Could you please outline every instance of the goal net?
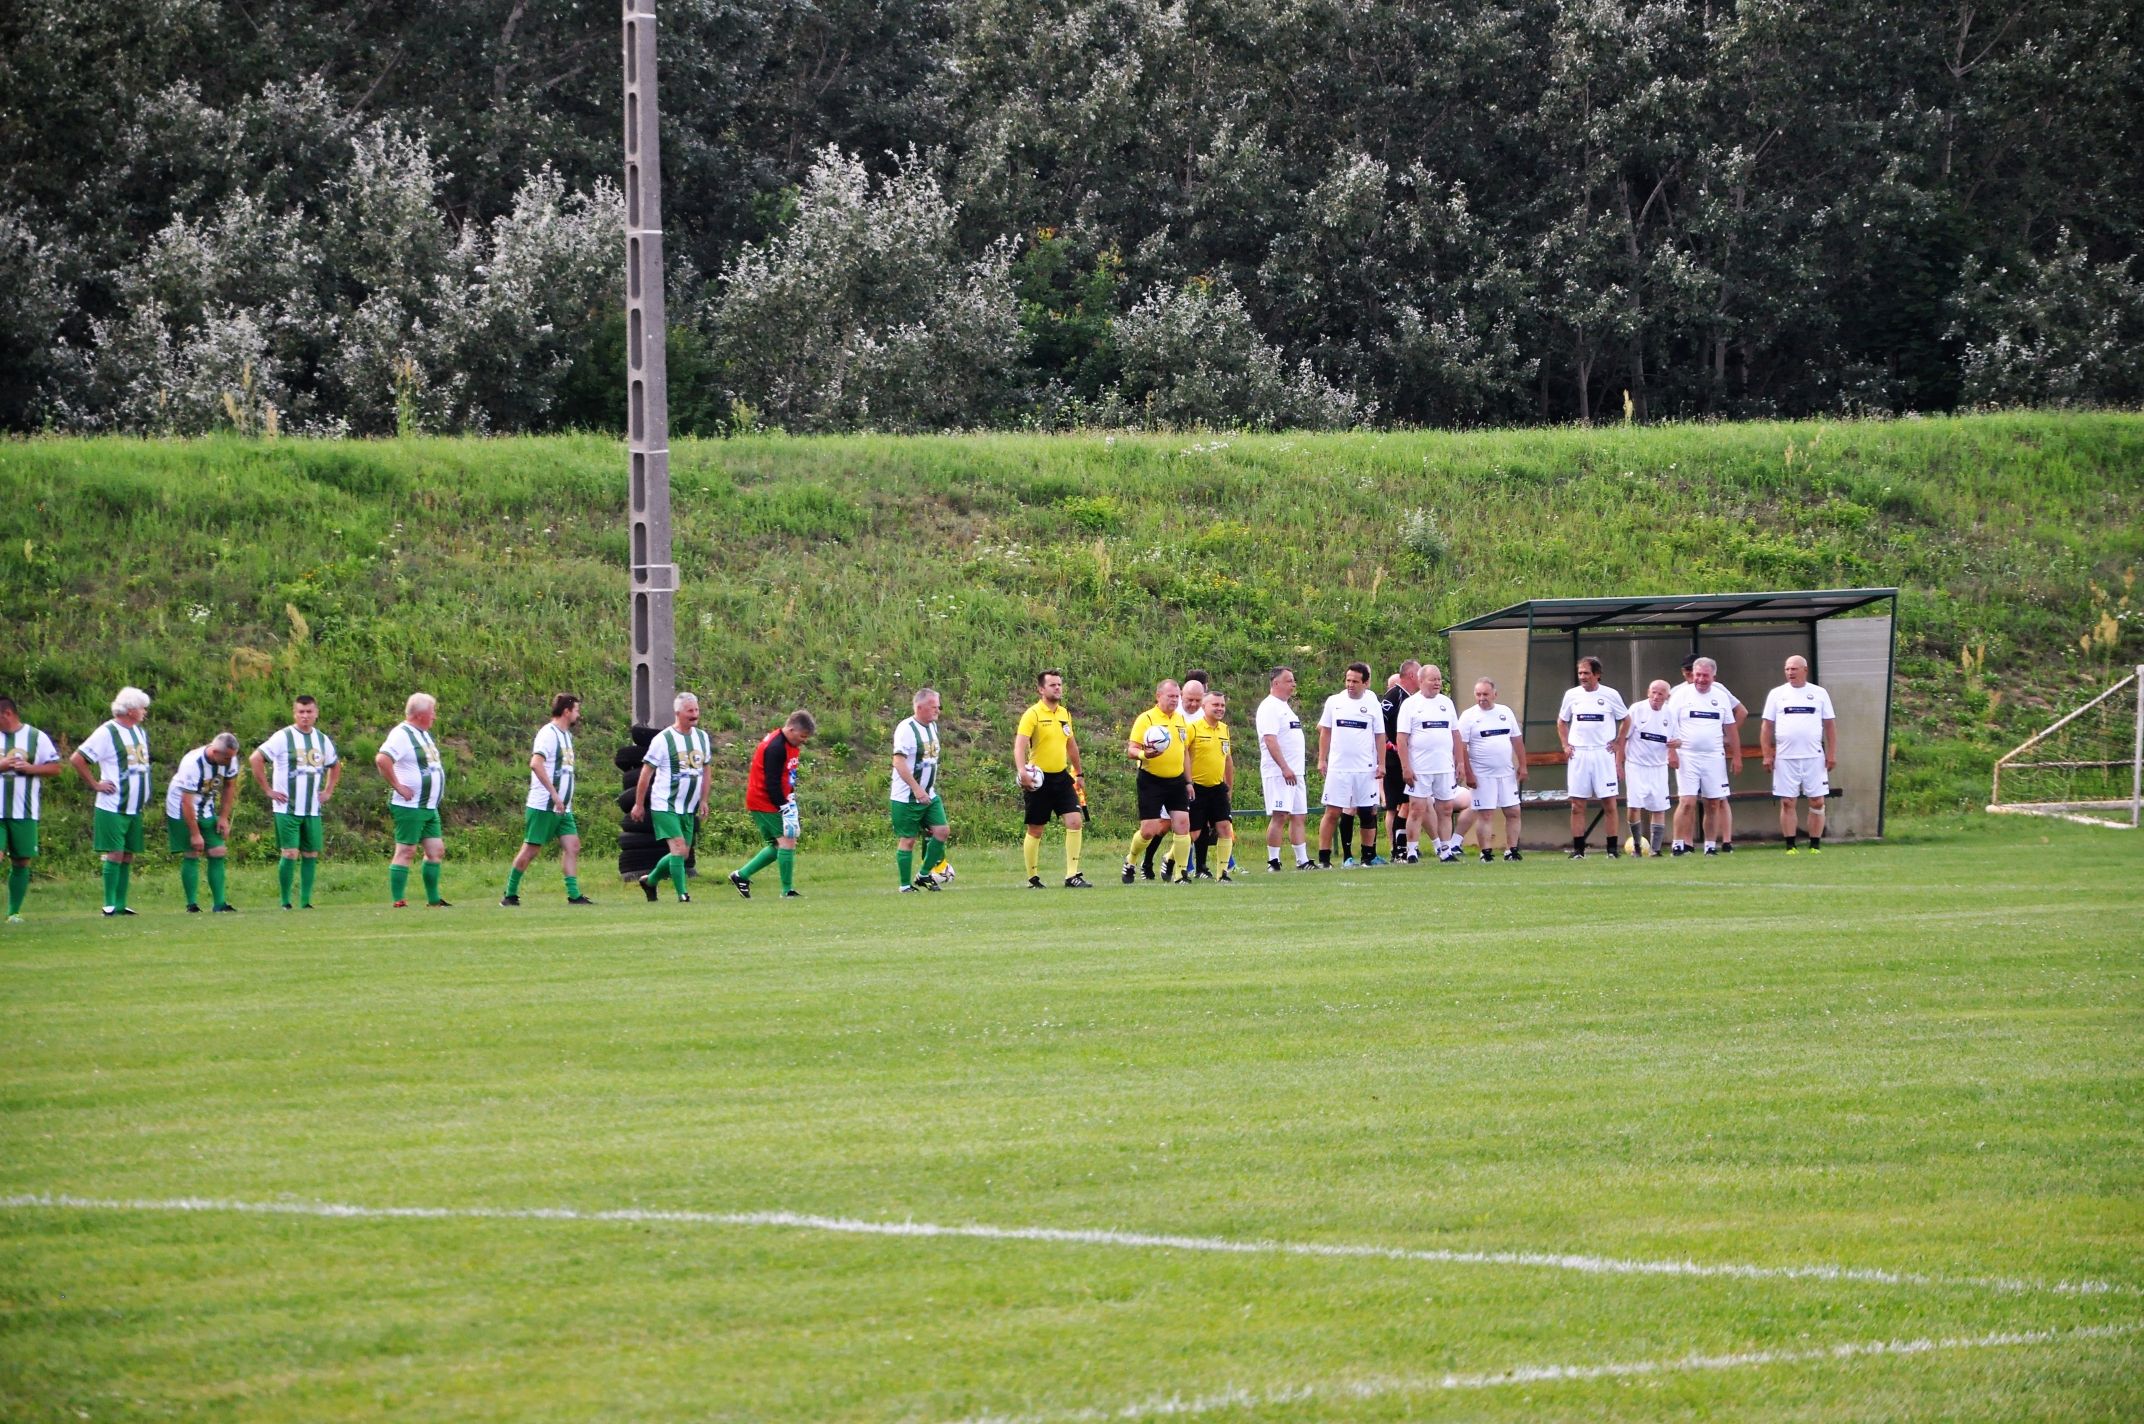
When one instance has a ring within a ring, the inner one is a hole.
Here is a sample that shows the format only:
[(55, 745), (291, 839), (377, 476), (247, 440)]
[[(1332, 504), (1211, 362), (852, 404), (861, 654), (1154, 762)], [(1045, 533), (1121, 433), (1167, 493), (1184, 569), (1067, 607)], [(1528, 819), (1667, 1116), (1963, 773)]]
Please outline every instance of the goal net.
[(2144, 666), (2140, 666), (2112, 686), (1995, 761), (1989, 812), (2045, 815), (2096, 825), (2135, 829), (2144, 819)]

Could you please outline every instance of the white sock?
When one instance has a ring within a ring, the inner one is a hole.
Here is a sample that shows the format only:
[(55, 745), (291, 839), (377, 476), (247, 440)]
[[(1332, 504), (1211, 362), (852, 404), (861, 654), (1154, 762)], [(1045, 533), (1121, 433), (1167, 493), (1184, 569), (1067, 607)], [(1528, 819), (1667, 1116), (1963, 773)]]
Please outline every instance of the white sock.
[(1306, 843), (1295, 843), (1293, 847), (1297, 865), (1310, 863), (1310, 854)]
[(1717, 843), (1712, 840), (1708, 840), (1704, 842), (1704, 849), (1708, 852), (1716, 851)]

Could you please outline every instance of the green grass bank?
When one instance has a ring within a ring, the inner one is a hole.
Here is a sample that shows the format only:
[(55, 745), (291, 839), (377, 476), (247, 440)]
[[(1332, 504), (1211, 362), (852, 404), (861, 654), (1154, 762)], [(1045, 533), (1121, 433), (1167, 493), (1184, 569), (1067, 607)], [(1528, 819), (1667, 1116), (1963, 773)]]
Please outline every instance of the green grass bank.
[[(886, 740), (920, 682), (947, 695), (947, 796), (960, 835), (1009, 836), (1018, 811), (1004, 759), (1036, 666), (1063, 665), (1090, 749), (1129, 722), (1156, 677), (1206, 665), (1248, 718), (1269, 663), (1285, 657), (1318, 695), (1359, 655), (1383, 674), (1405, 656), (1441, 656), (1440, 626), (1521, 598), (1895, 583), (1904, 589), (1892, 809), (1935, 812), (1978, 803), (1993, 753), (2144, 650), (2144, 416), (2092, 414), (1440, 434), (756, 438), (678, 444), (673, 454), (681, 684), (701, 692), (722, 758), (714, 841), (743, 843), (742, 783), (750, 741), (793, 706), (811, 706), (823, 728), (804, 765), (807, 836), (818, 845), (875, 843), (882, 835)], [(330, 811), (336, 852), (384, 844), (385, 818), (369, 759), (413, 687), (439, 695), (450, 774), (449, 825), (468, 851), (493, 855), (517, 839), (527, 743), (555, 689), (586, 695), (584, 829), (600, 850), (616, 823), (606, 764), (626, 724), (624, 452), (608, 437), (364, 442), (37, 439), (0, 444), (0, 685), (70, 747), (126, 681), (151, 691), (159, 789), (179, 753), (227, 725), (251, 742), (283, 722), (294, 692), (317, 695), (356, 777)], [(51, 797), (46, 837), (53, 870), (87, 867), (86, 799), (70, 780)], [(1099, 824), (1113, 836), (1130, 814), (1129, 779), (1100, 757)], [(235, 840), (246, 859), (273, 855), (256, 797)]]

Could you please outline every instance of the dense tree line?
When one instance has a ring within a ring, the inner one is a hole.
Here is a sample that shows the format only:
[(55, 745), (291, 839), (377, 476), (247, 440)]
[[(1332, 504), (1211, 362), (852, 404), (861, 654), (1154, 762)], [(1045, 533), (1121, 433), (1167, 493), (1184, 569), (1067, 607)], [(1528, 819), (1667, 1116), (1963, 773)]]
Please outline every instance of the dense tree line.
[[(688, 430), (1116, 423), (1297, 424), (1520, 422), (2129, 401), (2144, 397), (2144, 10), (2124, 0), (1487, 0), (676, 0), (661, 9), (675, 422)], [(86, 429), (497, 430), (616, 424), (620, 365), (617, 10), (568, 0), (375, 0), (283, 8), (214, 0), (21, 1), (0, 9), (0, 426)]]

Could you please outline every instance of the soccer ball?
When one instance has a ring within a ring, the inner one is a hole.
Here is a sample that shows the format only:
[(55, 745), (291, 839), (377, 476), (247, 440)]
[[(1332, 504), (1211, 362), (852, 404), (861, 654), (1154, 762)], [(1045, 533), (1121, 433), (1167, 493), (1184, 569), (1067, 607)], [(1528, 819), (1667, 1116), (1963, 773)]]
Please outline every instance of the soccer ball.
[(1143, 741), (1150, 753), (1157, 755), (1167, 750), (1172, 742), (1172, 732), (1165, 726), (1152, 726), (1144, 733)]
[(1022, 768), (1021, 777), (1022, 785), (1029, 789), (1037, 789), (1043, 784), (1044, 774), (1037, 764), (1030, 762)]
[(955, 872), (950, 863), (941, 863), (934, 872), (934, 877), (941, 886), (951, 884), (955, 877)]

